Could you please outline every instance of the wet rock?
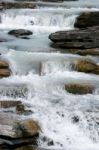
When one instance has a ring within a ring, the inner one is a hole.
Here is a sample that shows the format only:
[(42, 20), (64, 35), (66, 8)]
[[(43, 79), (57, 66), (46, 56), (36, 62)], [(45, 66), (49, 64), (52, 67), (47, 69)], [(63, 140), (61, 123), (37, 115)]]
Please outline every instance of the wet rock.
[(28, 8), (33, 9), (37, 6), (35, 4), (26, 2), (27, 3), (23, 2), (0, 2), (0, 7), (1, 11), (3, 9), (18, 9), (23, 8), (21, 9)]
[(7, 77), (8, 77), (12, 74), (11, 73), (10, 69), (0, 69), (0, 78)]
[(21, 104), (21, 101), (8, 100), (0, 100), (0, 108), (7, 108), (16, 107), (16, 106)]
[(18, 37), (22, 38), (22, 36), (27, 36), (32, 35), (32, 32), (28, 30), (22, 29), (18, 29), (16, 30), (12, 30), (8, 32), (8, 34)]
[(80, 94), (81, 95), (91, 93), (93, 92), (94, 88), (93, 86), (89, 85), (75, 84), (68, 84), (70, 85), (65, 85), (65, 90), (69, 92), (69, 93), (76, 94)]
[[(20, 101), (10, 100), (0, 100), (0, 108), (4, 108), (4, 112), (9, 112), (9, 110), (5, 110), (7, 107), (7, 109), (11, 108), (15, 108), (15, 111), (12, 111), (13, 112), (16, 114), (21, 115), (29, 115), (33, 112), (30, 110), (26, 109), (24, 104)], [(11, 112), (11, 111), (10, 111), (10, 112)]]
[(21, 147), (14, 150), (40, 150), (42, 149), (36, 148), (35, 148), (32, 146), (25, 146)]
[(80, 16), (78, 16), (74, 25), (75, 27), (79, 28), (83, 28), (95, 26), (99, 26), (99, 12), (98, 11), (96, 12), (85, 12), (80, 14)]
[(58, 2), (71, 1), (78, 1), (76, 0), (43, 0), (41, 1), (48, 2)]
[(98, 65), (95, 63), (89, 60), (79, 60), (75, 65), (75, 70), (76, 70), (80, 72), (90, 73), (99, 74), (99, 65)]
[(83, 56), (90, 55), (95, 56), (99, 56), (99, 49), (90, 49), (82, 50), (78, 50), (74, 49), (76, 50), (69, 50), (68, 52), (75, 54), (78, 54)]
[(83, 30), (79, 29), (80, 30), (75, 29), (71, 31), (61, 31), (53, 33), (49, 35), (49, 39), (52, 40), (57, 47), (66, 48), (79, 49), (83, 49), (98, 48), (99, 46), (99, 26), (95, 27), (91, 27)]
[(9, 64), (6, 62), (2, 60), (0, 60), (0, 69), (5, 68), (9, 68)]
[(1, 38), (0, 37), (0, 42), (7, 42), (7, 39)]
[(4, 136), (8, 136), (12, 138), (24, 138), (31, 137), (37, 135), (37, 137), (39, 136), (39, 132), (41, 131), (39, 124), (35, 121), (31, 119), (22, 120), (22, 117), (20, 121), (16, 115), (13, 115), (4, 113), (0, 113), (0, 135)]
[(15, 149), (23, 147), (24, 149), (24, 147), (28, 147), (28, 145), (33, 145), (32, 148), (34, 147), (35, 149), (37, 146), (36, 142), (37, 136), (30, 137), (26, 138), (12, 138), (8, 136), (4, 136), (0, 135), (0, 140), (1, 144), (0, 142), (0, 148), (2, 148), (2, 150), (11, 150), (11, 149), (15, 150)]

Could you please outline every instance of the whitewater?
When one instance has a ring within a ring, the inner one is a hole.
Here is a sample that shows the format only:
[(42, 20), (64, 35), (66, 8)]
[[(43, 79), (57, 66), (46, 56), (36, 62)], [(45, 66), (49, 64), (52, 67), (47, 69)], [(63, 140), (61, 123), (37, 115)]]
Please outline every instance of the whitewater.
[[(89, 59), (93, 60), (97, 63), (99, 63), (99, 58), (94, 56), (83, 56), (75, 55), (71, 54), (61, 53), (59, 47), (57, 50), (53, 47), (50, 47), (51, 42), (48, 38), (49, 34), (56, 31), (65, 30), (69, 30), (74, 29), (74, 25), (76, 17), (82, 12), (89, 11), (99, 11), (99, 4), (98, 0), (93, 1), (94, 0), (80, 0), (75, 2), (53, 3), (49, 3), (38, 1), (39, 6), (35, 9), (13, 9), (0, 11), (0, 35), (1, 37), (9, 39), (9, 41), (5, 43), (0, 43), (0, 58), (9, 62), (11, 69), (13, 73), (9, 78), (0, 79), (0, 99), (7, 100), (11, 100), (11, 99), (23, 101), (26, 105), (30, 107), (34, 114), (27, 116), (38, 121), (42, 129), (38, 143), (40, 147), (47, 149), (72, 150), (99, 150), (99, 125), (95, 123), (99, 121), (99, 79), (98, 75), (83, 73), (72, 70), (71, 62), (74, 62), (80, 59)], [(79, 83), (91, 85), (96, 86), (96, 88), (92, 94), (80, 95), (74, 95), (68, 92), (64, 89), (65, 84), (71, 84), (73, 83)], [(7, 34), (10, 30), (19, 28), (31, 30), (34, 34), (30, 36), (30, 39), (22, 39), (11, 36)], [(54, 145), (48, 145), (46, 141), (44, 143), (43, 138), (44, 136), (54, 141)], [(74, 116), (79, 117), (79, 122), (74, 122)], [(25, 117), (23, 114), (23, 118)]]

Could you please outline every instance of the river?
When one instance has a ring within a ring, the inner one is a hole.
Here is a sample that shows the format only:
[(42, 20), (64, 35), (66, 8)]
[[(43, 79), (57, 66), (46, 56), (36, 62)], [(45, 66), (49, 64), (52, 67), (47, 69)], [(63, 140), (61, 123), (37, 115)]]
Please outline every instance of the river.
[[(61, 54), (61, 50), (50, 47), (51, 42), (48, 38), (49, 34), (61, 30), (69, 30), (74, 29), (74, 23), (76, 18), (81, 12), (90, 11), (99, 11), (99, 4), (98, 0), (81, 0), (73, 2), (55, 3), (38, 2), (39, 6), (35, 9), (14, 9), (4, 10), (0, 12), (1, 19), (0, 28), (0, 36), (9, 40), (6, 42), (0, 43), (0, 53), (3, 53), (0, 57), (8, 61), (14, 74), (11, 77), (7, 78), (0, 79), (0, 99), (8, 100), (12, 99), (24, 101), (32, 109), (33, 113), (31, 116), (35, 119), (40, 123), (42, 129), (42, 133), (40, 134), (39, 145), (44, 148), (49, 148), (69, 150), (94, 150), (99, 149), (99, 125), (97, 125), (95, 119), (99, 119), (99, 114), (98, 110), (99, 102), (99, 79), (98, 75), (89, 74), (73, 71), (71, 66), (71, 62), (84, 57), (77, 55), (62, 53)], [(92, 94), (80, 95), (74, 95), (69, 93), (64, 90), (64, 85), (71, 83), (85, 83), (89, 84), (96, 85), (96, 90)], [(11, 29), (19, 29), (19, 28), (31, 30), (34, 34), (30, 36), (30, 39), (25, 39), (15, 38), (7, 34)], [(51, 146), (44, 142), (42, 138), (44, 135), (54, 141), (54, 145)], [(89, 58), (99, 63), (99, 58), (91, 56), (84, 56), (85, 58)], [(79, 122), (74, 122), (72, 118), (75, 116), (79, 117)]]

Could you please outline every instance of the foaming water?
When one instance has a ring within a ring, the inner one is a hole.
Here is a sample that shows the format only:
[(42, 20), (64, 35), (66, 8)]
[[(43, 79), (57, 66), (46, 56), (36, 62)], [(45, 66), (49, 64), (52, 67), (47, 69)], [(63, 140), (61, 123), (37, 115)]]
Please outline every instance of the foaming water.
[(63, 8), (56, 8), (44, 9), (40, 8), (35, 10), (30, 10), (28, 9), (24, 11), (25, 10), (8, 10), (2, 13), (1, 14), (1, 21), (0, 28), (3, 29), (9, 29), (7, 30), (14, 28), (18, 29), (19, 28), (23, 28), (32, 30), (34, 34), (47, 33), (56, 32), (54, 31), (61, 30), (68, 30), (73, 29), (73, 24), (74, 26), (75, 19), (80, 12), (87, 11), (99, 11), (98, 9), (94, 8), (89, 9), (85, 8), (77, 8), (79, 9), (73, 8), (69, 9)]
[[(41, 139), (40, 137), (39, 145), (43, 147), (49, 147), (46, 142), (44, 143), (43, 144), (42, 136), (46, 136), (54, 141), (54, 148), (58, 148), (69, 149), (73, 147), (80, 149), (81, 146), (85, 149), (87, 150), (91, 148), (97, 148), (99, 140), (98, 131), (98, 125), (97, 127), (98, 122), (97, 118), (98, 114), (99, 95), (88, 94), (86, 95), (75, 95), (75, 96), (71, 94), (65, 92), (63, 87), (59, 85), (57, 85), (57, 82), (59, 83), (59, 79), (55, 82), (53, 82), (54, 78), (53, 76), (53, 80), (49, 76), (49, 81), (47, 76), (45, 77), (41, 77), (37, 75), (31, 73), (26, 76), (14, 76), (10, 77), (7, 79), (3, 79), (0, 81), (0, 85), (4, 86), (3, 82), (7, 88), (6, 84), (11, 85), (17, 84), (19, 86), (24, 83), (28, 89), (27, 96), (28, 97), (24, 97), (24, 100), (31, 105), (31, 106), (33, 113), (32, 117), (37, 120), (38, 120), (42, 128)], [(74, 117), (78, 117), (80, 121), (76, 122), (75, 123)], [(2, 90), (6, 91), (6, 88), (2, 88)], [(12, 91), (9, 88), (10, 92)], [(19, 95), (17, 95), (17, 99), (18, 97)], [(52, 75), (55, 76), (55, 74)], [(88, 75), (87, 78), (89, 78)], [(90, 126), (91, 123), (91, 128)]]
[[(99, 150), (99, 84), (99, 79), (98, 75), (93, 74), (89, 74), (73, 71), (72, 64), (73, 63), (80, 59), (89, 59), (99, 62), (99, 58), (88, 56), (82, 56), (70, 54), (62, 54), (58, 52), (50, 52), (51, 49), (48, 46), (50, 43), (48, 39), (48, 35), (52, 32), (60, 30), (69, 30), (74, 28), (74, 23), (76, 18), (80, 12), (89, 11), (99, 11), (98, 1), (87, 0), (85, 1), (81, 0), (76, 2), (52, 3), (37, 2), (43, 4), (33, 10), (29, 9), (13, 10), (3, 10), (0, 14), (1, 18), (0, 29), (0, 33), (1, 37), (6, 37), (10, 40), (6, 43), (2, 43), (0, 47), (0, 51), (2, 54), (0, 58), (6, 60), (10, 65), (12, 72), (12, 77), (0, 79), (0, 99), (9, 100), (13, 99), (16, 100), (21, 100), (25, 102), (31, 109), (34, 113), (30, 117), (37, 120), (39, 122), (42, 129), (38, 143), (40, 147), (47, 149), (76, 150)], [(65, 85), (69, 84), (79, 84), (88, 85), (94, 87), (94, 91), (90, 94), (80, 95), (76, 95), (69, 93), (65, 90)], [(33, 34), (29, 40), (18, 39), (7, 35), (7, 32), (12, 29), (17, 29), (22, 28), (32, 30)], [(46, 139), (44, 142), (44, 137)]]

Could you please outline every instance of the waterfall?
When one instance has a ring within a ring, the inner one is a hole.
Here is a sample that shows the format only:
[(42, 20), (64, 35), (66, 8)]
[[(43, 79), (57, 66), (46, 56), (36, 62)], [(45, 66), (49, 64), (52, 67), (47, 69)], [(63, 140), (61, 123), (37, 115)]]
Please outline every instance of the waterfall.
[[(74, 29), (74, 25), (76, 17), (82, 12), (89, 11), (99, 11), (98, 0), (95, 2), (87, 0), (86, 1), (80, 0), (81, 1), (58, 3), (55, 7), (55, 3), (50, 5), (45, 2), (43, 3), (47, 4), (39, 6), (35, 9), (16, 9), (4, 10), (0, 12), (0, 16), (1, 20), (0, 25), (0, 37), (8, 38), (8, 42), (4, 43), (5, 42), (0, 43), (0, 53), (3, 53), (0, 57), (8, 62), (13, 73), (11, 77), (0, 79), (0, 99), (7, 100), (14, 99), (23, 101), (30, 105), (33, 112), (31, 116), (39, 122), (42, 129), (38, 143), (43, 148), (71, 150), (79, 150), (83, 149), (88, 150), (97, 150), (99, 146), (99, 128), (96, 122), (93, 118), (97, 119), (99, 114), (98, 110), (99, 100), (99, 79), (98, 75), (84, 73), (78, 72), (72, 69), (72, 63), (80, 59), (89, 59), (94, 60), (98, 63), (99, 59), (93, 56), (82, 56), (75, 54), (69, 54), (61, 53), (54, 48), (50, 47), (50, 42), (48, 38), (49, 34), (56, 31), (65, 30), (70, 30)], [(84, 95), (73, 95), (64, 89), (65, 84), (75, 84), (77, 83), (88, 84), (96, 87), (93, 93)], [(9, 30), (16, 29), (21, 29), (19, 28), (31, 30), (34, 34), (30, 36), (30, 39), (19, 39), (7, 34)], [(47, 137), (53, 141), (54, 145), (50, 146), (45, 142), (43, 140), (43, 136)], [(79, 122), (74, 122), (74, 117), (79, 117)]]

